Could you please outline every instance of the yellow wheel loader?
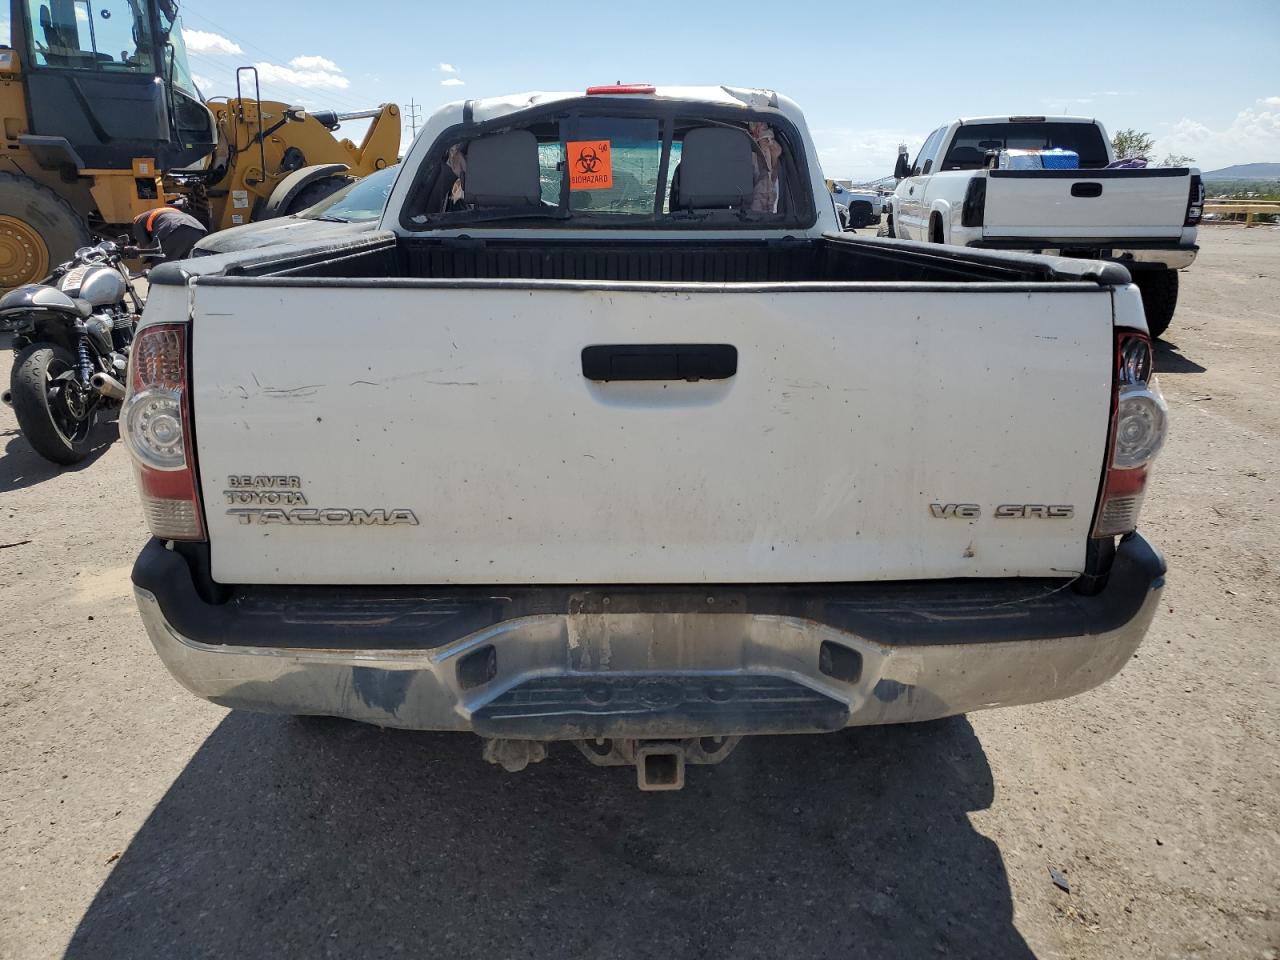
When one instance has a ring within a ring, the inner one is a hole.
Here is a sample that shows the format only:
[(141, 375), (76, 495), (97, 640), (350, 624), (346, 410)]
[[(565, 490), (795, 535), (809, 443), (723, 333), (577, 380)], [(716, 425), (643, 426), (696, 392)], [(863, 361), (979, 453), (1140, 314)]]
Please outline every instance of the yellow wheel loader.
[[(207, 104), (214, 118), (218, 143), (206, 171), (175, 172), (180, 187), (191, 192), (195, 215), (206, 220), (213, 231), (261, 219), (290, 214), (314, 204), (351, 181), (397, 162), (401, 126), (399, 112), (393, 103), (360, 112), (308, 111), (279, 102), (263, 101), (258, 94), (257, 70), (251, 66), (237, 70), (237, 97), (229, 100), (210, 100)], [(337, 140), (333, 134), (342, 122), (360, 119), (372, 120), (362, 141), (358, 146), (349, 139)], [(252, 75), (253, 97), (245, 97), (241, 88), (241, 77)]]
[[(188, 209), (214, 229), (295, 211), (350, 181), (396, 161), (400, 136), (399, 113), (393, 104), (360, 114), (311, 113), (261, 99), (256, 95), (204, 104), (191, 77), (176, 0), (10, 0), (12, 48), (0, 48), (0, 283), (0, 290), (39, 280), (95, 235), (112, 237), (127, 232), (136, 215), (186, 196)], [(372, 119), (362, 144), (336, 140), (332, 132), (343, 119)]]

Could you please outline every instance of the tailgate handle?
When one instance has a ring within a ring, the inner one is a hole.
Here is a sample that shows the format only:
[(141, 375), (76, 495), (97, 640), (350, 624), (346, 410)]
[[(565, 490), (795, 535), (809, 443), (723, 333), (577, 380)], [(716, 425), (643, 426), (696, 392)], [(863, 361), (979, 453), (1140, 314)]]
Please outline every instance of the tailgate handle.
[(1103, 188), (1101, 183), (1095, 182), (1078, 182), (1072, 184), (1070, 192), (1073, 197), (1088, 198), (1095, 198), (1101, 196)]
[(735, 346), (727, 344), (623, 344), (619, 345), (595, 345), (584, 347), (581, 354), (582, 371), (585, 378), (596, 381), (721, 380), (736, 375), (738, 356)]

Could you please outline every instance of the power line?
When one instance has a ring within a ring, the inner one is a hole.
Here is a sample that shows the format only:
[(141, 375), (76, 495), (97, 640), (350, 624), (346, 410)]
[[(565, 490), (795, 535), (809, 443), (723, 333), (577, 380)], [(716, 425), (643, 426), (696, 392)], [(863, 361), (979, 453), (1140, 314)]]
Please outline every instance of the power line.
[[(282, 98), (311, 100), (316, 99), (327, 100), (335, 106), (351, 110), (364, 109), (340, 97), (332, 96), (327, 88), (306, 87), (284, 80), (271, 79), (263, 82), (264, 93), (269, 94), (272, 89), (285, 94)], [(230, 97), (234, 95), (235, 76), (237, 65), (229, 65), (222, 62), (195, 54), (189, 54), (190, 58), (202, 71), (217, 75), (211, 79), (225, 83), (228, 89), (217, 93)], [(252, 97), (252, 89), (243, 92)]]
[[(227, 89), (218, 91), (217, 95), (230, 97), (234, 95), (234, 90), (236, 67), (195, 53), (189, 53), (193, 65), (200, 68), (199, 72), (214, 74), (209, 79), (226, 85)], [(326, 98), (327, 90), (323, 88), (308, 88), (284, 81), (270, 80), (262, 84), (268, 93), (273, 88), (293, 97), (300, 95), (306, 99), (327, 99), (337, 102), (333, 105), (353, 110), (364, 109), (331, 97)], [(252, 96), (252, 88), (243, 92), (248, 96)], [(201, 91), (207, 94), (212, 91)]]
[[(259, 45), (236, 36), (224, 26), (214, 21), (202, 13), (193, 10), (189, 4), (183, 4), (183, 16), (193, 16), (202, 22), (219, 31), (228, 39), (239, 46), (258, 51), (268, 62), (285, 59)], [(353, 111), (364, 109), (366, 105), (359, 105), (346, 97), (334, 94), (331, 89), (308, 87), (291, 81), (276, 79), (269, 82), (279, 87), (285, 87), (300, 93), (308, 99), (320, 92), (337, 106)], [(189, 51), (189, 55), (197, 57), (213, 67), (213, 61)]]

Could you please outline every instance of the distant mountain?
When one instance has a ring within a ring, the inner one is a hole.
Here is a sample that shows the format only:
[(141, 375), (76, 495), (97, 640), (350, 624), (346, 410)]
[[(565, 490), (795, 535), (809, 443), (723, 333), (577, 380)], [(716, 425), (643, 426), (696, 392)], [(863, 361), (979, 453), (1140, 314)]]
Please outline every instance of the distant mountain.
[(1238, 164), (1201, 174), (1205, 180), (1225, 180), (1230, 179), (1253, 180), (1280, 180), (1280, 163), (1256, 163)]

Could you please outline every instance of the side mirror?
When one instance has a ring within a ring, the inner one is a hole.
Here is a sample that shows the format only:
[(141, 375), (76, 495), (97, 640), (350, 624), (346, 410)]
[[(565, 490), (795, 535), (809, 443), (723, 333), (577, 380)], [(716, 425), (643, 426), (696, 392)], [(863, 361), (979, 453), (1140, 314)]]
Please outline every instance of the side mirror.
[(910, 176), (911, 169), (909, 161), (905, 153), (900, 153), (897, 158), (894, 173), (895, 179), (901, 180)]

